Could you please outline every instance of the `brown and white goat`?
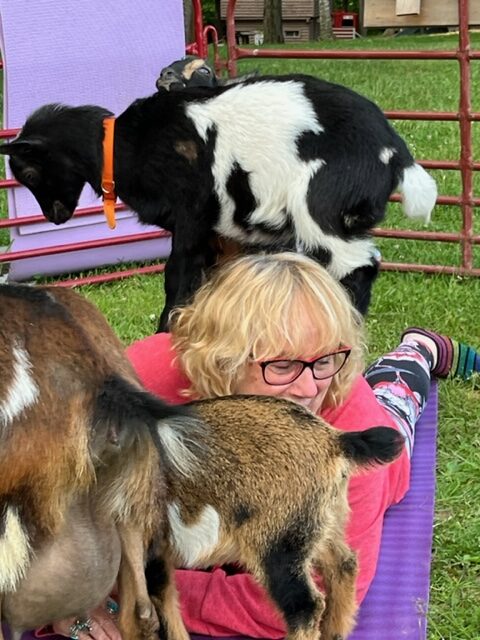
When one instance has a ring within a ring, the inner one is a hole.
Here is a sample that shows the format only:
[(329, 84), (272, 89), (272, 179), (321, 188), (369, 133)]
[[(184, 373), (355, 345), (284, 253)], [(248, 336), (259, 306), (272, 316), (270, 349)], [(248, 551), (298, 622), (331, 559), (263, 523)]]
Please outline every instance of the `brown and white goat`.
[[(354, 469), (394, 459), (403, 446), (403, 439), (397, 432), (386, 427), (377, 427), (361, 432), (342, 432), (331, 427), (306, 409), (287, 400), (253, 396), (234, 396), (194, 402), (194, 410), (205, 425), (194, 438), (201, 455), (186, 474), (166, 472), (169, 533), (165, 556), (150, 563), (147, 569), (149, 592), (160, 611), (164, 597), (166, 566), (199, 567), (235, 563), (242, 565), (261, 583), (284, 618), (290, 640), (341, 640), (349, 634), (355, 623), (355, 583), (357, 572), (356, 555), (345, 542), (345, 523), (348, 512), (347, 489), (349, 475)], [(312, 579), (312, 569), (318, 571), (324, 578), (326, 598), (319, 592)], [(187, 640), (185, 633), (171, 640)]]
[[(143, 392), (118, 340), (99, 311), (77, 293), (59, 288), (0, 285), (0, 619), (8, 623), (16, 638), (24, 630), (69, 617), (83, 617), (109, 594), (118, 578), (121, 603), (120, 627), (125, 640), (156, 638), (157, 619), (146, 590), (144, 560), (146, 547), (162, 537), (161, 527), (165, 520), (165, 484), (150, 430), (159, 420), (182, 413)], [(155, 435), (168, 459), (168, 443), (162, 445), (162, 432), (156, 429)]]

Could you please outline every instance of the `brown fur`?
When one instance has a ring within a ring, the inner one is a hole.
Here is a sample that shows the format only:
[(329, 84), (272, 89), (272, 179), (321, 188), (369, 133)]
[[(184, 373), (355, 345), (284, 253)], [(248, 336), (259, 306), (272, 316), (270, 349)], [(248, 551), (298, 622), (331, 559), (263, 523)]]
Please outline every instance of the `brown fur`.
[[(174, 566), (206, 567), (225, 563), (241, 563), (264, 587), (285, 619), (290, 640), (343, 640), (354, 626), (356, 559), (344, 540), (348, 476), (356, 467), (394, 459), (404, 442), (392, 429), (379, 428), (360, 433), (337, 432), (307, 410), (286, 400), (251, 395), (196, 401), (186, 410), (168, 408), (141, 389), (119, 342), (98, 310), (72, 291), (50, 288), (0, 287), (0, 362), (6, 371), (0, 382), (0, 489), (0, 553), (9, 540), (15, 553), (7, 568), (0, 566), (0, 614), (16, 630), (72, 616), (82, 617), (106, 597), (118, 576), (121, 632), (124, 640), (151, 640), (158, 625), (168, 640), (189, 640), (180, 615), (173, 577)], [(28, 373), (38, 388), (38, 398), (9, 419), (8, 408), (15, 364), (14, 347), (23, 349), (32, 365)], [(313, 567), (324, 576), (326, 598), (316, 589), (310, 574)], [(26, 539), (30, 545), (28, 561), (15, 579), (15, 562), (22, 563)], [(143, 569), (147, 548), (151, 562), (147, 567), (148, 593)], [(194, 529), (203, 520), (203, 530)]]
[[(285, 619), (290, 640), (316, 640), (321, 635), (322, 640), (339, 640), (346, 637), (354, 626), (356, 607), (355, 601), (356, 557), (345, 541), (345, 524), (348, 513), (347, 484), (349, 475), (360, 463), (347, 455), (342, 432), (334, 429), (305, 409), (286, 400), (251, 396), (241, 396), (194, 402), (193, 406), (207, 428), (196, 442), (201, 451), (201, 460), (187, 476), (167, 471), (168, 488), (167, 502), (176, 505), (182, 526), (195, 527), (209, 507), (219, 515), (218, 541), (207, 540), (195, 557), (189, 557), (188, 542), (184, 554), (170, 513), (170, 545), (168, 552), (177, 566), (205, 567), (238, 562), (262, 584)], [(314, 585), (311, 575), (312, 567), (324, 576), (327, 601)], [(390, 429), (392, 448), (383, 461), (391, 460), (399, 452), (401, 439)], [(152, 594), (161, 608), (162, 593), (159, 589)], [(171, 635), (173, 640), (184, 640), (179, 636)], [(206, 524), (214, 532), (216, 524)]]
[(191, 163), (196, 162), (198, 154), (198, 150), (197, 146), (194, 141), (190, 140), (180, 140), (174, 144), (174, 148), (177, 153), (183, 156)]
[[(44, 625), (57, 619), (85, 615), (108, 595), (116, 580), (121, 556), (123, 557), (121, 575), (127, 572), (130, 579), (121, 581), (120, 599), (126, 603), (120, 620), (124, 639), (153, 638), (158, 622), (146, 593), (143, 565), (145, 548), (154, 538), (163, 522), (164, 486), (156, 449), (146, 425), (137, 427), (132, 441), (128, 441), (129, 415), (125, 419), (125, 425), (117, 424), (117, 416), (96, 415), (105, 381), (116, 375), (135, 389), (141, 390), (133, 369), (123, 354), (123, 347), (97, 309), (81, 296), (70, 290), (50, 287), (2, 286), (0, 290), (0, 363), (2, 370), (0, 385), (0, 419), (8, 406), (8, 394), (14, 383), (14, 346), (28, 356), (31, 382), (37, 387), (37, 399), (11, 419), (0, 420), (0, 545), (10, 544), (23, 550), (28, 542), (30, 556), (24, 567), (16, 566), (14, 557), (8, 567), (0, 566), (0, 603), (1, 615), (15, 630)], [(16, 515), (21, 532), (8, 536), (6, 515), (9, 510)], [(137, 541), (135, 558), (124, 551), (130, 548), (125, 539)], [(124, 450), (121, 428), (127, 432)]]

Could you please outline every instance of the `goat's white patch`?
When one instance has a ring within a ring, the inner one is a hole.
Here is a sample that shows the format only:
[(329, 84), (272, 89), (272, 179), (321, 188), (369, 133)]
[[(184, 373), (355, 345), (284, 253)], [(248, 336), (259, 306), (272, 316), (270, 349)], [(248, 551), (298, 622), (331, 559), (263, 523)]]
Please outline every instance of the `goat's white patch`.
[(387, 165), (393, 156), (396, 152), (396, 149), (389, 147), (386, 147), (382, 148), (379, 154), (379, 158), (381, 162)]
[(12, 346), (13, 363), (12, 378), (5, 397), (2, 404), (0, 404), (0, 426), (7, 426), (26, 409), (37, 401), (39, 394), (39, 389), (31, 374), (32, 366), (27, 351), (17, 343)]
[(249, 175), (249, 184), (258, 206), (248, 218), (251, 224), (260, 223), (279, 229), (287, 222), (287, 215), (291, 216), (295, 230), (296, 244), (309, 252), (321, 247), (328, 249), (332, 255), (332, 263), (326, 267), (335, 278), (340, 279), (356, 268), (370, 264), (374, 244), (368, 239), (345, 241), (338, 237), (324, 233), (312, 217), (307, 204), (308, 187), (313, 176), (326, 165), (323, 159), (304, 161), (298, 156), (297, 141), (304, 132), (319, 134), (325, 131), (318, 120), (310, 100), (304, 95), (302, 83), (294, 81), (283, 82), (265, 81), (247, 85), (240, 85), (206, 102), (189, 104), (186, 111), (203, 139), (207, 139), (209, 130), (215, 128), (217, 135), (213, 168), (215, 187), (220, 203), (221, 212), (220, 219), (215, 229), (219, 234), (245, 242), (263, 242), (266, 236), (262, 231), (246, 230), (234, 223), (235, 203), (227, 191), (226, 184), (236, 161)]
[(31, 549), (28, 537), (21, 523), (16, 509), (12, 506), (8, 506), (4, 515), (4, 528), (3, 533), (0, 537), (0, 593), (15, 590), (19, 580), (25, 576), (30, 561)]
[(210, 505), (205, 506), (196, 522), (192, 525), (186, 525), (182, 520), (179, 506), (175, 503), (168, 504), (168, 515), (171, 532), (171, 540), (174, 547), (181, 560), (182, 566), (187, 567), (194, 567), (215, 548), (219, 540), (220, 517), (217, 511)]
[(425, 223), (430, 223), (431, 213), (436, 201), (437, 195), (437, 186), (435, 180), (418, 164), (416, 163), (404, 170), (403, 179), (399, 186), (399, 190), (403, 193), (403, 207), (406, 215), (411, 218), (423, 219)]
[(297, 141), (304, 132), (321, 133), (325, 130), (318, 121), (311, 102), (304, 94), (303, 84), (295, 81), (281, 82), (263, 81), (248, 85), (239, 85), (206, 102), (189, 104), (185, 111), (192, 120), (200, 136), (206, 141), (210, 129), (215, 128), (217, 134), (212, 172), (220, 204), (221, 214), (216, 231), (225, 236), (251, 242), (262, 241), (265, 233), (246, 231), (234, 222), (235, 203), (227, 191), (226, 184), (236, 162), (249, 176), (249, 184), (258, 206), (251, 214), (249, 223), (260, 223), (279, 229), (285, 225), (288, 215), (293, 215), (295, 225), (297, 221), (296, 200), (305, 201), (307, 188), (311, 177), (323, 165), (323, 160), (304, 161), (298, 156)]

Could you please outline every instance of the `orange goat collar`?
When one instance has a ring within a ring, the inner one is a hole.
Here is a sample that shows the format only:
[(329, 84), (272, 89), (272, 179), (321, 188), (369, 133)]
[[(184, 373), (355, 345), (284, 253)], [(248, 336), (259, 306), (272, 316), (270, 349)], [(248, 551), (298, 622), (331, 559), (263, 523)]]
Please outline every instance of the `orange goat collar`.
[(103, 194), (103, 209), (109, 227), (113, 230), (116, 226), (115, 213), (115, 204), (116, 200), (115, 185), (113, 170), (114, 129), (115, 121), (115, 117), (108, 117), (103, 120), (104, 131), (103, 150), (103, 163), (101, 187)]

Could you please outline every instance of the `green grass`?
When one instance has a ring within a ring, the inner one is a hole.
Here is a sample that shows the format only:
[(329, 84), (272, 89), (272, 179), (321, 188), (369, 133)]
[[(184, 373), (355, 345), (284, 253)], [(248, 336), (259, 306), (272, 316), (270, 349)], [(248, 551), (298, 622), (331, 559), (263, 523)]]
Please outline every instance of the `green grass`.
[[(480, 636), (480, 428), (479, 392), (474, 382), (441, 381), (440, 388), (437, 491), (428, 640), (474, 640)], [(404, 327), (415, 324), (436, 329), (480, 347), (480, 279), (450, 276), (384, 272), (377, 281), (368, 323), (371, 358), (395, 346)], [(347, 85), (374, 100), (384, 109), (457, 110), (459, 94), (458, 67), (457, 62), (429, 61), (341, 61), (259, 60), (240, 62), (239, 73), (254, 69), (271, 73), (305, 72)], [(153, 331), (163, 302), (163, 276), (145, 276), (95, 287), (82, 287), (82, 292), (99, 306), (126, 344)], [(394, 125), (405, 138), (417, 158), (456, 159), (459, 153), (458, 123), (398, 122)], [(381, 240), (380, 244), (385, 260), (453, 264), (460, 264), (459, 248), (442, 243)], [(386, 39), (381, 37), (347, 42), (328, 43), (327, 48), (456, 49), (457, 35), (443, 36), (423, 36)], [(459, 231), (461, 222), (460, 210), (454, 207), (436, 207), (430, 230)], [(457, 172), (435, 171), (440, 193), (453, 194), (460, 191), (460, 180)], [(385, 225), (400, 228), (423, 228), (404, 219), (397, 205), (391, 205)], [(473, 109), (480, 112), (480, 61), (472, 64)], [(474, 125), (475, 160), (480, 160), (479, 123)], [(480, 49), (480, 33), (472, 33), (472, 48)], [(476, 196), (480, 191), (480, 174), (475, 179)], [(480, 233), (480, 216), (476, 216), (475, 230)], [(476, 249), (476, 266), (480, 266), (480, 249)], [(320, 43), (311, 43), (310, 48), (318, 48)]]

